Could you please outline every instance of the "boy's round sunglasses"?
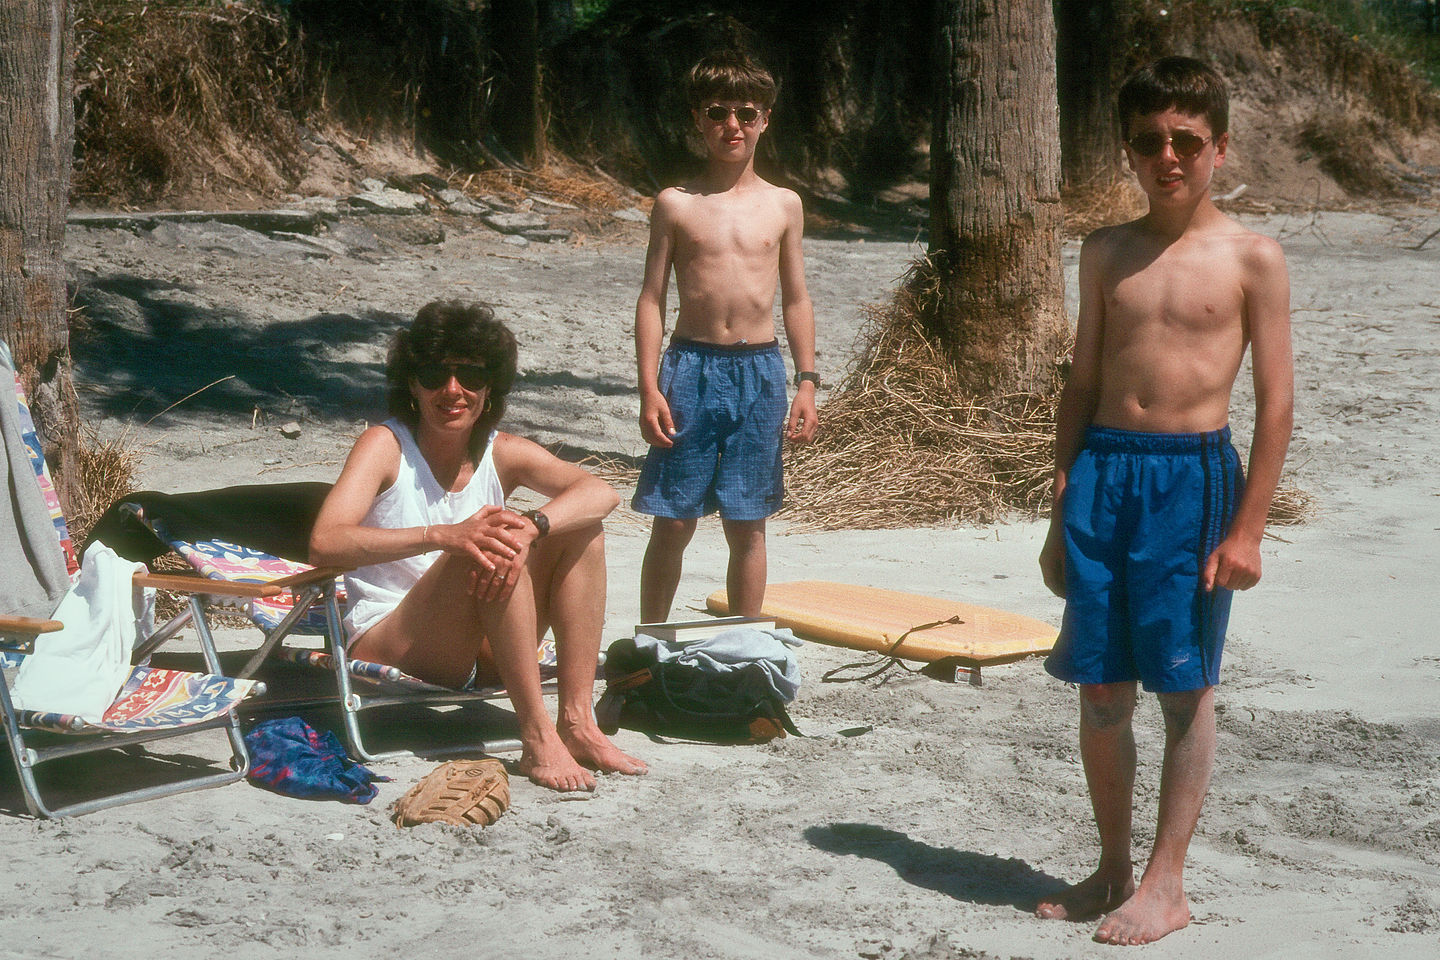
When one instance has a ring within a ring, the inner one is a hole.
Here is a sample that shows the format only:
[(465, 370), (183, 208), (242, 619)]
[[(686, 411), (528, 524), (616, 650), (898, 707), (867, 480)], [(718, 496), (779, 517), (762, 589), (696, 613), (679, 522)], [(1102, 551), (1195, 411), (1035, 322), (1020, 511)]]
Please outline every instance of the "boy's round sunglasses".
[(715, 123), (724, 123), (732, 113), (740, 124), (748, 126), (756, 122), (760, 114), (760, 110), (752, 106), (741, 106), (732, 108), (717, 104), (713, 104), (705, 109), (704, 114), (709, 120)]
[(1190, 159), (1197, 155), (1212, 138), (1199, 136), (1193, 133), (1181, 131), (1167, 137), (1153, 131), (1136, 134), (1127, 141), (1134, 153), (1147, 158), (1157, 156), (1167, 143), (1172, 146), (1175, 156), (1180, 159)]
[(454, 364), (444, 363), (418, 365), (414, 372), (414, 377), (421, 387), (428, 390), (440, 389), (453, 376), (464, 389), (474, 392), (486, 385), (486, 368), (480, 365), (465, 363)]

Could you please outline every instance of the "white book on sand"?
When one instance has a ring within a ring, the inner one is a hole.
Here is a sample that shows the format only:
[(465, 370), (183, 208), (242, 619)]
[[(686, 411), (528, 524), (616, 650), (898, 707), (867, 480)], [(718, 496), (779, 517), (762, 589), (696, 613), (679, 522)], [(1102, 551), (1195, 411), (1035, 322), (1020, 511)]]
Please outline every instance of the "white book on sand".
[(666, 642), (691, 642), (709, 638), (731, 629), (742, 626), (762, 630), (772, 630), (777, 627), (774, 618), (733, 616), (685, 621), (676, 621), (635, 625), (634, 631), (637, 636), (643, 634)]

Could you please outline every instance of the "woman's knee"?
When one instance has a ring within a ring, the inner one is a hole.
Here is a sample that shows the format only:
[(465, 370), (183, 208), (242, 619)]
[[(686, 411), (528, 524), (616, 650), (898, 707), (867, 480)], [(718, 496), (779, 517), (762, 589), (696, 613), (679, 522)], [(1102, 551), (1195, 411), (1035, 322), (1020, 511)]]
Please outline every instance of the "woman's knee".
[(569, 593), (577, 589), (586, 592), (597, 590), (603, 595), (603, 586), (606, 576), (605, 538), (602, 525), (597, 523), (559, 534), (552, 534), (535, 542), (526, 571), (532, 589), (537, 617), (542, 623), (551, 622), (553, 601), (555, 593)]
[(566, 560), (584, 560), (604, 564), (605, 542), (603, 524), (595, 523), (559, 533), (553, 533), (535, 541), (532, 545), (528, 567), (532, 576), (541, 578), (541, 571), (552, 569)]

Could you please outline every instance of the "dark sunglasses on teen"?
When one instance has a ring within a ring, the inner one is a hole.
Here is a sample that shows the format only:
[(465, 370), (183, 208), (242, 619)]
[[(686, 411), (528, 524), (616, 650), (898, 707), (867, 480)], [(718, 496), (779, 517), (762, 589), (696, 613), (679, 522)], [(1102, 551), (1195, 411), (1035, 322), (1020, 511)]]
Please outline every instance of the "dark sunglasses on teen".
[(485, 366), (467, 363), (435, 363), (422, 365), (416, 368), (414, 377), (421, 387), (428, 390), (434, 390), (443, 387), (453, 375), (463, 389), (476, 392), (487, 383)]
[(704, 114), (709, 120), (715, 123), (724, 123), (732, 113), (740, 124), (748, 126), (756, 122), (760, 114), (760, 110), (752, 106), (743, 106), (732, 108), (717, 104), (705, 108)]
[(1153, 131), (1136, 134), (1127, 141), (1134, 153), (1147, 158), (1158, 156), (1168, 142), (1172, 147), (1175, 155), (1178, 159), (1189, 159), (1199, 154), (1207, 142), (1211, 141), (1212, 137), (1201, 137), (1193, 133), (1181, 131), (1167, 137)]

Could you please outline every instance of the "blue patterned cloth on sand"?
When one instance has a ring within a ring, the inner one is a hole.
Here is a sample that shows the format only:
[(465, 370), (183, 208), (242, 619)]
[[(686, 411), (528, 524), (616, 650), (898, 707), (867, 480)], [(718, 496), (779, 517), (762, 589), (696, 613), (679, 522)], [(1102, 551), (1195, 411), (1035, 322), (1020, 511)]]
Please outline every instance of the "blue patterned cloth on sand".
[(374, 774), (370, 769), (349, 759), (344, 748), (332, 732), (315, 730), (301, 718), (290, 717), (269, 720), (259, 724), (244, 737), (252, 759), (248, 777), (258, 785), (287, 796), (306, 799), (333, 799), (360, 804), (369, 803), (379, 792), (372, 782), (389, 782), (391, 778)]

